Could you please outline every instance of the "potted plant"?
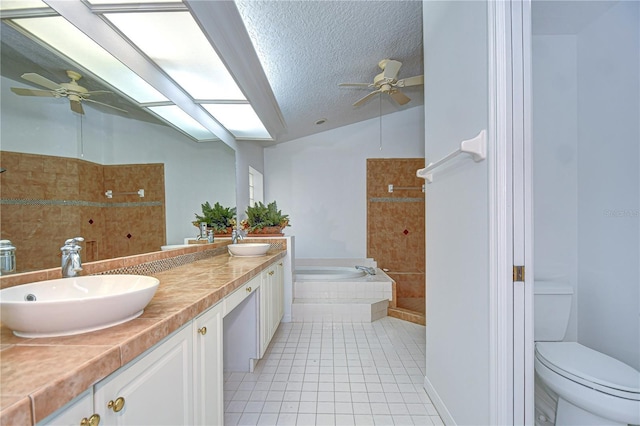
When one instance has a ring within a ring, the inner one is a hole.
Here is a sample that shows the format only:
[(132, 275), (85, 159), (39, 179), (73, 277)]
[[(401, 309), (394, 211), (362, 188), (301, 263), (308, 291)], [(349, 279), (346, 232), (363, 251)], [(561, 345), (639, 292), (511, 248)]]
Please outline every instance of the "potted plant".
[(199, 227), (199, 223), (206, 222), (208, 229), (212, 229), (216, 235), (220, 235), (231, 234), (232, 230), (236, 223), (235, 217), (236, 215), (236, 207), (224, 207), (217, 201), (212, 208), (208, 201), (201, 205), (202, 213), (201, 215), (195, 213), (196, 219), (193, 223), (196, 227)]
[(247, 219), (244, 219), (241, 223), (241, 228), (249, 234), (256, 234), (263, 235), (267, 234), (274, 235), (283, 235), (282, 230), (289, 225), (289, 219), (288, 215), (282, 213), (277, 207), (276, 200), (266, 205), (261, 202), (257, 202), (252, 206), (248, 206), (246, 210)]

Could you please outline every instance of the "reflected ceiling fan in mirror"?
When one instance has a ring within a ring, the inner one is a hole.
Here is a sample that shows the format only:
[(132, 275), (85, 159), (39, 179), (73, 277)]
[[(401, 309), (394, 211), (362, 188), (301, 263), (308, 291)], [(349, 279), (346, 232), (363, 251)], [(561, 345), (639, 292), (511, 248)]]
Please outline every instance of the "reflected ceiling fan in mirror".
[(123, 109), (101, 102), (90, 99), (90, 96), (96, 95), (114, 93), (102, 90), (92, 91), (87, 90), (76, 82), (82, 78), (80, 74), (74, 71), (69, 70), (65, 72), (71, 81), (67, 83), (56, 83), (36, 73), (24, 73), (21, 77), (26, 80), (48, 89), (48, 90), (21, 88), (12, 87), (11, 90), (18, 95), (23, 96), (35, 96), (60, 98), (65, 97), (69, 98), (71, 110), (79, 114), (85, 114), (81, 103), (85, 101), (97, 104), (127, 113), (127, 111)]
[(401, 67), (402, 63), (398, 61), (390, 59), (384, 59), (377, 63), (382, 72), (374, 77), (373, 83), (342, 83), (338, 85), (341, 87), (363, 87), (372, 88), (376, 89), (354, 103), (353, 106), (357, 107), (365, 103), (378, 94), (385, 93), (389, 95), (394, 101), (400, 105), (408, 103), (411, 99), (398, 89), (401, 88), (424, 84), (424, 80), (422, 75), (410, 77), (398, 80), (398, 74)]

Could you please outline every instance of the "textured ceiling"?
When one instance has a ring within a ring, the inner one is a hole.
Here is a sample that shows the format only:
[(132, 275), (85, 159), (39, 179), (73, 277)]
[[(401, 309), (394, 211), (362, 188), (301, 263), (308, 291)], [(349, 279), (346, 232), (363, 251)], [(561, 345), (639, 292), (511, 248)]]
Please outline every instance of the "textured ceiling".
[[(381, 104), (377, 97), (356, 109), (351, 105), (369, 92), (368, 88), (340, 88), (338, 82), (372, 82), (375, 75), (381, 72), (377, 65), (380, 60), (387, 58), (398, 60), (403, 63), (398, 78), (421, 75), (423, 71), (422, 36), (422, 3), (418, 1), (254, 1), (241, 0), (236, 3), (270, 83), (287, 125), (286, 133), (277, 140), (280, 142), (379, 116)], [(399, 106), (386, 95), (381, 96), (383, 114), (423, 105), (423, 87), (419, 86), (402, 89), (412, 100), (404, 106)], [(316, 121), (323, 118), (328, 120), (324, 125), (315, 125)]]
[[(376, 74), (381, 72), (377, 65), (380, 60), (388, 58), (403, 62), (398, 79), (422, 74), (422, 3), (417, 1), (241, 1), (236, 4), (272, 89), (286, 125), (284, 132), (280, 132), (275, 143), (282, 142), (375, 117), (423, 104), (423, 88), (419, 86), (401, 89), (412, 101), (400, 107), (386, 95), (382, 95), (357, 108), (351, 106), (354, 102), (367, 94), (370, 88), (340, 88), (337, 83), (346, 82), (371, 83)], [(86, 76), (79, 83), (91, 90), (103, 90), (109, 87), (75, 64), (69, 64), (3, 23), (0, 50), (2, 75), (21, 82), (20, 87), (28, 87), (29, 82), (19, 79), (23, 72), (36, 72), (56, 82), (68, 81), (65, 69), (76, 69)], [(159, 121), (119, 95), (104, 95), (100, 100), (127, 110), (129, 117), (146, 121)], [(90, 104), (106, 113), (121, 114), (117, 111)], [(322, 126), (314, 123), (320, 119), (327, 119)], [(251, 100), (252, 94), (247, 92), (247, 97)], [(234, 36), (243, 37), (240, 31)]]

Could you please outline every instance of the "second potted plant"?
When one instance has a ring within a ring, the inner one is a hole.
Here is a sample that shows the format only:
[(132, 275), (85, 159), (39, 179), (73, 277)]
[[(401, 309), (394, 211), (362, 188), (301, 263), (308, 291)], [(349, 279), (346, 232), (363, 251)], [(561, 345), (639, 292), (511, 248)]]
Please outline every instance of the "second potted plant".
[(283, 228), (289, 226), (289, 216), (281, 212), (277, 207), (276, 200), (266, 205), (261, 202), (257, 202), (252, 206), (247, 207), (246, 212), (247, 218), (241, 222), (241, 228), (247, 232), (250, 236), (254, 235), (258, 236), (273, 235), (283, 236)]

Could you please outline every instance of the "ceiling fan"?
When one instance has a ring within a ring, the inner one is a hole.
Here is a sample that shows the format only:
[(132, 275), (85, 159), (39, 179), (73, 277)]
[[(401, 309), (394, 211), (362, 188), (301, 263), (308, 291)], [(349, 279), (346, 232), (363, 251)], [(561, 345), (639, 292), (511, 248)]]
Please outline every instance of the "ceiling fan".
[(84, 101), (98, 104), (121, 111), (126, 113), (127, 111), (123, 109), (101, 102), (90, 99), (90, 96), (111, 93), (113, 92), (101, 90), (95, 91), (89, 91), (76, 82), (82, 78), (80, 74), (74, 71), (69, 70), (65, 72), (71, 81), (67, 83), (56, 83), (36, 73), (24, 73), (21, 77), (26, 80), (49, 89), (50, 90), (41, 90), (11, 87), (11, 90), (18, 95), (23, 96), (30, 96), (53, 97), (58, 98), (65, 97), (69, 98), (71, 110), (79, 114), (85, 114), (81, 103)]
[(422, 75), (418, 76), (410, 77), (398, 80), (397, 77), (402, 64), (401, 62), (390, 59), (384, 59), (377, 63), (382, 72), (374, 77), (373, 83), (342, 83), (338, 85), (341, 87), (365, 87), (374, 88), (376, 89), (354, 103), (353, 106), (357, 107), (363, 104), (376, 95), (380, 93), (384, 93), (389, 94), (394, 101), (401, 105), (408, 103), (411, 99), (399, 90), (399, 88), (414, 86), (423, 84), (424, 80)]

